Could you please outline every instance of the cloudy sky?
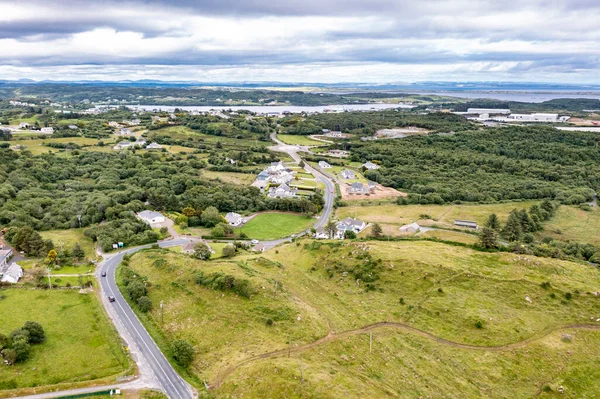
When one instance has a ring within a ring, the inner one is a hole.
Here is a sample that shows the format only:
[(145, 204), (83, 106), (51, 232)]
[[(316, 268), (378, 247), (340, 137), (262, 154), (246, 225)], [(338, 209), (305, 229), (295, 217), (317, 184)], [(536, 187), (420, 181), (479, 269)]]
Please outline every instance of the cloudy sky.
[(204, 0), (106, 0), (86, 1), (64, 0), (0, 0), (0, 79), (96, 79), (109, 80), (132, 79), (193, 80), (208, 82), (245, 81), (336, 82), (406, 82), (428, 80), (488, 80), (593, 83), (600, 83), (600, 0), (522, 0), (511, 2), (492, 0)]

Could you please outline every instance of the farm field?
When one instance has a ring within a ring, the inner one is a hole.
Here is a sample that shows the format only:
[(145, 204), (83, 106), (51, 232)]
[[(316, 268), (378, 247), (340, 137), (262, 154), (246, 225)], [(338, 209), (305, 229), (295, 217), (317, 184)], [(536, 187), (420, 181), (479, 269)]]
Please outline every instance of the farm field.
[(295, 135), (277, 134), (277, 138), (283, 142), (287, 144), (295, 145), (310, 146), (321, 146), (328, 144), (317, 140), (314, 140), (307, 136), (299, 135)]
[(219, 142), (224, 146), (237, 148), (241, 147), (264, 146), (268, 146), (272, 143), (258, 140), (258, 135), (256, 140), (250, 139), (251, 138), (238, 139), (233, 137), (209, 135), (194, 131), (184, 126), (172, 126), (168, 127), (149, 131), (147, 137), (150, 141), (154, 141), (157, 136), (168, 136), (177, 140), (185, 140), (192, 139), (192, 141), (200, 143), (201, 142), (208, 144), (215, 144)]
[(66, 388), (78, 383), (94, 380), (101, 382), (114, 382), (114, 376), (121, 374), (130, 368), (129, 360), (123, 352), (117, 335), (93, 294), (81, 294), (76, 290), (42, 290), (6, 289), (0, 291), (0, 314), (2, 314), (1, 332), (7, 334), (20, 327), (28, 320), (37, 321), (44, 327), (47, 337), (46, 342), (32, 346), (31, 355), (27, 361), (9, 367), (2, 365), (0, 369), (0, 397), (29, 392), (26, 388), (35, 388), (39, 392), (42, 387), (49, 386)]
[(245, 232), (249, 238), (261, 240), (268, 240), (281, 238), (289, 236), (307, 229), (316, 221), (313, 218), (298, 214), (272, 212), (268, 212), (257, 215), (243, 226), (234, 230), (238, 233)]
[[(365, 204), (342, 207), (337, 209), (337, 218), (342, 219), (349, 217), (355, 217), (366, 222), (392, 224), (400, 226), (414, 222), (427, 226), (434, 224), (442, 227), (453, 228), (454, 220), (459, 219), (476, 221), (479, 225), (483, 225), (491, 213), (496, 213), (501, 223), (505, 222), (511, 210), (516, 209), (528, 208), (537, 202), (533, 201), (523, 202), (500, 203), (494, 204), (454, 205), (401, 205), (393, 204), (373, 205)], [(428, 215), (432, 219), (424, 219), (423, 215)]]
[(90, 238), (84, 235), (85, 228), (78, 228), (80, 229), (57, 230), (41, 231), (40, 233), (43, 239), (51, 239), (53, 242), (56, 248), (60, 249), (62, 247), (72, 250), (73, 247), (77, 242), (85, 253), (86, 260), (96, 259), (96, 255), (94, 243)]
[[(542, 396), (562, 385), (570, 398), (584, 397), (591, 392), (600, 392), (595, 358), (600, 355), (600, 326), (589, 319), (597, 317), (597, 297), (591, 293), (600, 283), (598, 271), (590, 265), (504, 253), (485, 253), (429, 241), (332, 243), (303, 240), (263, 254), (238, 256), (232, 260), (199, 261), (164, 250), (150, 250), (134, 255), (129, 265), (151, 282), (149, 293), (153, 303), (166, 302), (164, 328), (154, 322), (160, 314), (154, 309), (147, 320), (162, 346), (172, 339), (187, 339), (196, 349), (196, 358), (188, 370), (198, 382), (206, 379), (214, 397), (263, 397), (268, 394), (278, 397), (347, 397), (354, 398), (390, 396), (412, 398), (425, 395), (435, 397), (436, 392), (471, 393), (486, 392), (487, 398), (530, 397), (547, 385)], [(205, 275), (218, 272), (248, 281), (254, 292), (248, 299), (229, 291), (217, 291), (194, 283), (198, 269)], [(376, 278), (367, 285), (367, 274), (357, 280), (363, 270)], [(168, 265), (154, 266), (154, 260), (164, 258)], [(369, 332), (373, 334), (372, 353), (369, 353)], [(563, 360), (569, 350), (569, 363)]]
[[(16, 146), (18, 145), (23, 146), (34, 155), (38, 155), (50, 152), (57, 152), (61, 149), (44, 146), (43, 144), (52, 142), (57, 143), (74, 143), (83, 146), (96, 146), (99, 140), (91, 138), (79, 137), (74, 137), (52, 138), (51, 136), (41, 139), (23, 139), (19, 140), (17, 135), (14, 137), (18, 139), (9, 141), (11, 146)], [(109, 141), (104, 140), (106, 144)], [(112, 148), (108, 144), (107, 147)]]

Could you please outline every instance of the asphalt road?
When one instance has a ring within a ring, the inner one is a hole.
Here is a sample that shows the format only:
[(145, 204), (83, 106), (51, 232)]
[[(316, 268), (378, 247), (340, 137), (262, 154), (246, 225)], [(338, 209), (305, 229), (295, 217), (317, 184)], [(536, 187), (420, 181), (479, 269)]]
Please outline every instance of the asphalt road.
[[(178, 375), (144, 327), (121, 294), (117, 286), (115, 271), (125, 254), (135, 252), (141, 249), (151, 247), (147, 245), (126, 250), (108, 257), (98, 265), (96, 273), (99, 281), (103, 298), (103, 303), (119, 332), (128, 344), (131, 353), (139, 367), (142, 380), (148, 380), (150, 385), (165, 392), (169, 398), (178, 399), (194, 398), (193, 388)], [(178, 239), (159, 243), (161, 247), (177, 246), (187, 243), (190, 239)], [(108, 302), (108, 295), (116, 298), (115, 302)], [(107, 272), (107, 277), (101, 277), (101, 272)]]
[[(315, 229), (319, 229), (325, 226), (328, 222), (331, 216), (333, 209), (335, 194), (335, 186), (332, 180), (324, 174), (322, 173), (305, 162), (305, 170), (314, 175), (317, 181), (325, 183), (326, 187), (324, 194), (324, 208), (317, 222), (314, 226)], [(276, 133), (272, 133), (270, 137), (278, 146), (272, 147), (273, 151), (284, 152), (291, 156), (298, 164), (303, 160), (298, 154), (299, 151), (311, 152), (309, 148), (305, 146), (288, 145), (278, 139)]]

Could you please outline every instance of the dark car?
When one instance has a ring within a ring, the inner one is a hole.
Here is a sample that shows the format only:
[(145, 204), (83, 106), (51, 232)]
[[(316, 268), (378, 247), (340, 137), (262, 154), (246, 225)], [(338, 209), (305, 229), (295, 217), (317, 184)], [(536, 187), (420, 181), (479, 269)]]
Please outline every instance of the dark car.
[(106, 275), (107, 275), (105, 271), (104, 270), (101, 274), (102, 277), (106, 277)]
[(115, 297), (113, 296), (108, 296), (109, 303), (110, 302), (115, 302)]

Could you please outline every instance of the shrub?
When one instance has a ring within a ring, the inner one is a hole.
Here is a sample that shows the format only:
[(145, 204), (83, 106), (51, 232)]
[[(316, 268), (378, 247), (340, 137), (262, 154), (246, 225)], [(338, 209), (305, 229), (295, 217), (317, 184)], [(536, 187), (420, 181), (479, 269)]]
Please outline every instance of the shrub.
[(266, 320), (266, 325), (268, 326), (272, 326), (273, 324), (273, 320), (269, 318), (267, 319)]
[(140, 298), (147, 295), (147, 290), (144, 284), (140, 281), (132, 281), (127, 287), (127, 292), (129, 296), (132, 300), (137, 302), (139, 298)]
[(23, 329), (29, 332), (29, 343), (35, 344), (44, 342), (46, 338), (44, 329), (39, 323), (32, 321), (28, 321), (24, 324)]
[(224, 257), (230, 258), (236, 255), (236, 246), (232, 244), (228, 244), (222, 249), (222, 253)]
[(547, 289), (551, 288), (551, 283), (547, 281), (546, 282), (542, 282), (540, 285), (543, 289)]
[(30, 353), (30, 345), (27, 340), (27, 339), (20, 335), (19, 338), (15, 340), (13, 340), (12, 344), (12, 348), (16, 354), (16, 362), (22, 362), (26, 361), (29, 357)]
[(149, 297), (147, 296), (141, 296), (137, 301), (138, 306), (140, 310), (144, 313), (146, 313), (152, 309), (152, 303)]
[(172, 349), (173, 357), (177, 363), (184, 367), (188, 367), (193, 360), (194, 356), (194, 350), (191, 344), (184, 340), (177, 340), (172, 343)]
[(17, 352), (13, 349), (8, 348), (3, 350), (2, 350), (1, 354), (5, 362), (6, 362), (10, 365), (11, 365), (17, 362)]
[(483, 325), (482, 321), (479, 320), (475, 322), (475, 327), (478, 329), (483, 329)]

